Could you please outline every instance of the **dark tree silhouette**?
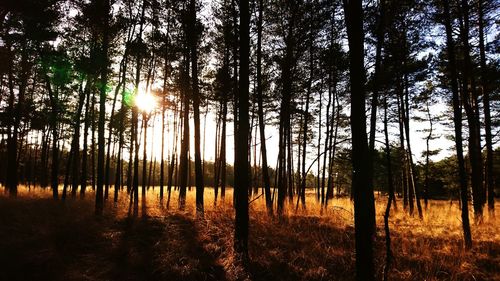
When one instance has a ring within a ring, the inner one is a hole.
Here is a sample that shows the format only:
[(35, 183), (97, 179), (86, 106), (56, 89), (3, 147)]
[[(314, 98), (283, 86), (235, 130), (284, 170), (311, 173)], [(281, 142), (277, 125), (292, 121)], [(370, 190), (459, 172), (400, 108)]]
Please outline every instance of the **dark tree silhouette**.
[(366, 130), (365, 99), (365, 91), (364, 87), (365, 79), (363, 37), (363, 16), (362, 1), (358, 0), (344, 0), (345, 21), (347, 29), (349, 48), (351, 100), (352, 156), (353, 175), (352, 176), (352, 188), (354, 200), (356, 263), (356, 279), (365, 281), (374, 280), (373, 244), (374, 228), (375, 221), (373, 188), (369, 180), (369, 164), (364, 159), (368, 152), (368, 146)]
[(248, 201), (248, 193), (250, 180), (249, 173), (248, 148), (249, 134), (249, 67), (250, 45), (250, 23), (249, 0), (240, 0), (240, 28), (239, 32), (240, 42), (240, 49), (239, 53), (240, 60), (238, 106), (238, 112), (237, 129), (235, 139), (235, 189), (234, 193), (235, 199), (235, 209), (236, 213), (235, 218), (234, 248), (236, 252), (240, 254), (244, 260), (248, 260), (248, 240), (249, 224)]

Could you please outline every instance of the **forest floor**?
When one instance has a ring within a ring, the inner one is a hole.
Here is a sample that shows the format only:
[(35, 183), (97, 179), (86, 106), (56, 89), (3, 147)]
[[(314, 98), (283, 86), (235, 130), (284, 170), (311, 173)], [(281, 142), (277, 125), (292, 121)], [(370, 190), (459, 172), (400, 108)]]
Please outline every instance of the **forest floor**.
[[(306, 209), (295, 209), (295, 201), (282, 220), (266, 216), (264, 199), (260, 198), (250, 203), (250, 263), (244, 267), (235, 256), (232, 247), (234, 211), (231, 206), (232, 192), (227, 192), (225, 201), (214, 207), (212, 188), (205, 191), (205, 219), (197, 219), (194, 213), (194, 191), (188, 193), (186, 211), (177, 211), (177, 193), (173, 191), (170, 209), (158, 199), (157, 189), (148, 191), (148, 200), (142, 203), (137, 214), (130, 214), (127, 192), (120, 192), (120, 200), (116, 205), (111, 198), (106, 203), (104, 215), (100, 218), (94, 215), (94, 194), (89, 191), (84, 200), (67, 198), (64, 202), (51, 199), (51, 191), (38, 188), (34, 190), (21, 189), (17, 198), (9, 198), (0, 187), (0, 280), (353, 280), (355, 258), (352, 204), (346, 197), (329, 201), (328, 209), (322, 210), (311, 193)], [(457, 202), (431, 200), (422, 220), (404, 213), (399, 200), (396, 213), (392, 210), (390, 222), (394, 260), (390, 270), (389, 280), (500, 280), (500, 220), (486, 212), (482, 224), (472, 224), (473, 248), (470, 252), (463, 250), (460, 214)], [(377, 232), (375, 251), (377, 277), (381, 280), (385, 256), (383, 219), (386, 197), (377, 197)], [(497, 201), (496, 210), (500, 213), (500, 205)]]

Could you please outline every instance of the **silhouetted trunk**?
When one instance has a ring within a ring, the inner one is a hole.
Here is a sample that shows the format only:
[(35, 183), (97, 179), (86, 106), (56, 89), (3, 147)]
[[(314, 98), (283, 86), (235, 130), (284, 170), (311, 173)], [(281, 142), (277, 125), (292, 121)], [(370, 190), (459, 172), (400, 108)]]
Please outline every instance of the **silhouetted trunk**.
[(374, 170), (375, 144), (376, 128), (377, 116), (377, 112), (379, 100), (379, 87), (380, 83), (379, 79), (381, 70), (382, 58), (382, 48), (384, 44), (385, 24), (385, 0), (380, 0), (379, 2), (377, 22), (376, 37), (376, 47), (375, 62), (373, 79), (372, 86), (373, 84), (373, 89), (371, 105), (370, 124), (369, 145), (370, 161), (370, 170), (369, 179), (372, 185), (374, 185)]
[(88, 132), (90, 124), (89, 116), (91, 103), (90, 98), (92, 85), (93, 83), (93, 79), (86, 83), (90, 83), (89, 90), (86, 94), (86, 104), (84, 122), (83, 146), (82, 157), (82, 166), (80, 182), (80, 198), (84, 198), (86, 190), (87, 184), (87, 169), (88, 163), (87, 165), (88, 151)]
[(387, 176), (389, 196), (392, 196), (395, 211), (397, 208), (395, 193), (394, 182), (392, 169), (391, 148), (389, 140), (388, 125), (388, 112), (387, 97), (384, 97), (384, 129), (385, 143), (387, 170)]
[(322, 119), (322, 102), (323, 94), (322, 96), (323, 91), (320, 91), (319, 102), (319, 112), (318, 131), (317, 152), (317, 170), (316, 195), (316, 199), (319, 203), (320, 201), (320, 192), (321, 176), (320, 178), (321, 172), (320, 174), (321, 168), (321, 159), (320, 161), (321, 153), (321, 141), (322, 123), (321, 125)]
[(227, 95), (230, 93), (225, 93), (225, 94), (223, 102), (222, 123), (221, 139), (220, 158), (220, 174), (221, 194), (221, 198), (223, 202), (225, 198), (226, 180), (226, 136), (227, 118), (228, 108), (227, 103), (228, 103), (227, 99)]
[[(51, 178), (51, 185), (53, 196), (54, 199), (58, 199), (58, 182), (59, 160), (59, 153), (57, 144), (58, 136), (57, 127), (53, 125), (52, 132), (52, 157)], [(51, 118), (55, 119), (55, 116)]]
[(485, 41), (484, 34), (484, 29), (483, 0), (478, 0), (478, 19), (480, 60), (481, 72), (481, 88), (483, 99), (484, 122), (486, 149), (486, 155), (485, 182), (487, 193), (488, 208), (490, 212), (494, 212), (495, 199), (495, 195), (493, 175), (493, 157), (491, 116), (490, 107), (490, 91), (487, 87), (486, 75), (486, 58), (484, 42)]
[(304, 113), (302, 140), (302, 175), (300, 189), (300, 193), (301, 203), (304, 208), (306, 203), (305, 199), (307, 174), (306, 173), (306, 165), (307, 143), (308, 138), (309, 104), (310, 98), (312, 91), (312, 86), (314, 70), (314, 37), (312, 31), (312, 15), (313, 11), (311, 9), (310, 14), (310, 29), (311, 27), (309, 38), (309, 78), (307, 84), (306, 103)]
[(100, 73), (101, 77), (99, 109), (98, 134), (98, 150), (97, 173), (96, 199), (95, 206), (95, 213), (98, 215), (102, 214), (103, 208), (103, 195), (105, 148), (105, 118), (106, 110), (105, 106), (106, 102), (106, 93), (108, 77), (108, 53), (109, 35), (108, 33), (110, 5), (109, 0), (103, 0), (102, 6), (103, 20), (103, 39), (101, 50), (102, 63)]
[(248, 238), (249, 224), (248, 201), (248, 189), (250, 181), (248, 170), (249, 170), (248, 157), (249, 121), (249, 67), (250, 45), (249, 31), (250, 27), (249, 0), (240, 0), (240, 64), (239, 93), (238, 128), (235, 145), (235, 209), (236, 213), (235, 218), (234, 249), (241, 256), (244, 262), (248, 260)]
[(270, 185), (270, 179), (268, 170), (267, 155), (266, 141), (265, 132), (265, 124), (263, 104), (263, 97), (262, 74), (262, 26), (264, 9), (263, 0), (259, 0), (258, 4), (259, 6), (259, 10), (257, 26), (257, 62), (256, 66), (257, 84), (257, 93), (258, 113), (259, 123), (260, 143), (262, 162), (262, 178), (263, 178), (266, 206), (268, 212), (271, 216), (273, 214), (272, 205)]
[(49, 147), (50, 129), (47, 129), (47, 127), (44, 127), (41, 140), (42, 142), (41, 155), (40, 160), (41, 164), (40, 179), (40, 183), (41, 187), (45, 187), (44, 188), (48, 186), (48, 165), (49, 151)]
[[(408, 76), (406, 72), (404, 75), (404, 83), (405, 87), (404, 94), (404, 101), (403, 118), (405, 129), (406, 138), (407, 146), (407, 151), (408, 167), (411, 193), (409, 193), (414, 195), (417, 207), (418, 214), (420, 219), (422, 219), (423, 215), (421, 206), (420, 201), (420, 197), (418, 187), (417, 178), (415, 174), (415, 165), (414, 167), (412, 152), (410, 143), (409, 114), (409, 101)], [(406, 61), (404, 61), (403, 64), (406, 70)]]
[(183, 101), (183, 108), (182, 112), (183, 116), (182, 118), (183, 122), (182, 130), (183, 134), (181, 141), (180, 161), (179, 170), (180, 183), (179, 186), (179, 209), (183, 210), (185, 207), (186, 193), (187, 183), (189, 175), (188, 162), (189, 161), (188, 157), (190, 137), (189, 126), (189, 98), (188, 87), (189, 83), (188, 81), (189, 61), (187, 53), (184, 59), (184, 68), (182, 71), (182, 76), (183, 85), (182, 89)]
[(67, 155), (65, 171), (65, 174), (63, 188), (61, 199), (64, 201), (66, 199), (67, 195), (67, 188), (69, 184), (69, 179), (70, 175), (71, 165), (73, 161), (73, 157), (74, 153), (73, 148), (73, 144), (74, 140), (72, 140), (71, 148), (68, 154)]
[[(334, 82), (333, 89), (333, 93), (336, 105), (333, 106), (332, 111), (331, 121), (330, 128), (330, 142), (329, 140), (330, 145), (328, 153), (329, 154), (328, 171), (327, 191), (326, 193), (324, 207), (326, 208), (330, 199), (333, 199), (333, 195), (334, 189), (333, 184), (334, 180), (333, 175), (333, 169), (336, 152), (336, 148), (338, 133), (339, 124), (340, 116), (340, 106), (337, 93), (337, 85), (335, 80)], [(333, 123), (333, 114), (335, 111), (335, 121)], [(335, 128), (333, 127), (335, 122), (335, 126)]]
[(383, 274), (384, 281), (388, 281), (388, 275), (390, 267), (392, 260), (392, 256), (391, 243), (389, 221), (391, 205), (393, 201), (396, 202), (395, 200), (393, 180), (392, 173), (391, 152), (389, 140), (388, 129), (387, 106), (387, 99), (385, 96), (384, 101), (384, 127), (386, 158), (387, 172), (388, 190), (389, 196), (386, 207), (384, 215), (385, 245), (386, 243), (386, 256), (385, 265), (384, 269)]
[[(121, 188), (122, 184), (122, 153), (124, 142), (124, 133), (125, 127), (124, 120), (126, 115), (127, 107), (125, 100), (125, 83), (122, 83), (122, 89), (121, 93), (122, 97), (121, 106), (119, 112), (119, 123), (118, 128), (119, 132), (118, 143), (118, 151), (116, 159), (116, 166), (114, 186), (114, 202), (116, 203), (118, 199), (118, 190)], [(122, 73), (124, 80), (126, 73)]]
[(398, 114), (399, 136), (400, 148), (400, 152), (402, 155), (402, 167), (401, 171), (402, 175), (403, 204), (405, 211), (408, 205), (410, 209), (410, 214), (413, 214), (414, 205), (413, 204), (413, 194), (409, 185), (409, 181), (408, 168), (407, 170), (408, 164), (407, 155), (405, 147), (404, 136), (404, 119), (403, 115), (404, 107), (402, 100), (402, 91), (401, 86), (400, 79), (398, 79), (398, 91), (397, 95)]
[(345, 20), (347, 28), (349, 51), (349, 60), (351, 96), (351, 121), (352, 143), (352, 164), (353, 168), (352, 185), (354, 200), (355, 234), (356, 266), (356, 279), (366, 281), (374, 280), (373, 245), (375, 215), (372, 211), (374, 207), (373, 187), (369, 181), (369, 165), (365, 158), (368, 153), (368, 145), (366, 131), (365, 98), (365, 93), (364, 86), (365, 80), (363, 36), (363, 13), (361, 0), (344, 0)]
[(146, 194), (147, 174), (147, 134), (148, 126), (149, 114), (145, 112), (142, 113), (143, 133), (143, 156), (142, 163), (143, 161), (142, 168), (142, 198), (145, 198)]
[(72, 190), (71, 194), (74, 199), (76, 196), (79, 180), (78, 175), (79, 171), (80, 153), (80, 132), (81, 116), (83, 108), (87, 94), (90, 90), (90, 82), (87, 78), (86, 84), (84, 90), (80, 89), (80, 93), (79, 97), (78, 108), (76, 116), (75, 115), (74, 134), (72, 144), (72, 149), (74, 154), (72, 164)]
[(323, 162), (321, 182), (321, 202), (323, 206), (326, 201), (325, 185), (326, 181), (327, 157), (331, 146), (330, 142), (332, 133), (330, 129), (331, 128), (330, 124), (334, 121), (330, 113), (330, 109), (332, 102), (332, 96), (333, 92), (331, 88), (332, 73), (329, 70), (328, 83), (328, 101), (326, 109), (326, 132), (323, 158)]
[(432, 139), (433, 129), (433, 123), (431, 114), (429, 106), (429, 100), (427, 100), (426, 103), (426, 109), (428, 117), (429, 123), (429, 130), (428, 134), (426, 138), (426, 148), (425, 169), (425, 181), (423, 193), (425, 208), (426, 210), (428, 206), (428, 196), (429, 184), (429, 180), (430, 152), (430, 140)]
[[(162, 100), (162, 112), (161, 119), (162, 117), (161, 142), (161, 147), (160, 170), (160, 177), (159, 181), (160, 195), (160, 200), (163, 200), (164, 194), (164, 165), (165, 160), (164, 158), (165, 154), (164, 149), (165, 151), (165, 138), (168, 136), (165, 136), (165, 117), (166, 107), (167, 99), (166, 101), (167, 93), (167, 80), (170, 74), (169, 48), (170, 40), (169, 42), (170, 34), (170, 21), (167, 22), (166, 38), (164, 54), (164, 70)], [(168, 8), (167, 17), (170, 17), (170, 10)]]
[(469, 139), (468, 143), (469, 153), (469, 158), (471, 169), (471, 180), (474, 212), (476, 220), (480, 221), (482, 218), (484, 202), (483, 176), (480, 133), (478, 105), (477, 93), (473, 82), (474, 78), (471, 72), (473, 68), (470, 57), (469, 34), (469, 8), (467, 0), (461, 0), (461, 8), (460, 33), (463, 51), (462, 80), (462, 102), (466, 112), (469, 128)]
[(49, 122), (52, 133), (52, 156), (51, 179), (51, 186), (54, 199), (58, 199), (58, 183), (59, 161), (58, 140), (57, 119), (59, 111), (58, 104), (58, 91), (57, 87), (53, 90), (50, 83), (50, 79), (47, 75), (46, 80), (46, 84), (51, 106), (51, 113)]
[[(180, 117), (180, 111), (178, 114), (177, 109), (177, 105), (175, 105), (173, 115), (174, 120), (173, 121), (173, 139), (170, 163), (168, 167), (167, 191), (168, 192), (167, 199), (167, 208), (169, 208), (170, 201), (171, 195), (171, 190), (173, 182), (174, 169), (175, 171), (176, 169), (177, 150), (178, 146), (178, 126), (177, 122)], [(178, 182), (175, 183), (178, 184)]]
[(96, 127), (95, 116), (96, 112), (95, 108), (96, 102), (96, 93), (94, 92), (92, 93), (91, 118), (91, 161), (90, 165), (91, 171), (91, 176), (92, 188), (95, 192), (96, 184), (96, 177), (95, 173), (96, 167), (95, 168), (96, 161), (95, 156), (96, 158), (96, 142), (95, 137)]
[(446, 41), (448, 57), (448, 68), (452, 93), (452, 98), (454, 118), (454, 132), (458, 166), (459, 170), (460, 193), (461, 205), (461, 214), (465, 245), (466, 249), (472, 248), (472, 240), (470, 228), (468, 206), (468, 196), (467, 179), (465, 167), (465, 163), (463, 153), (462, 130), (462, 113), (460, 105), (460, 101), (458, 83), (457, 67), (455, 53), (455, 48), (452, 35), (452, 30), (449, 4), (447, 0), (443, 0), (444, 24), (446, 31)]
[[(133, 198), (133, 212), (136, 216), (138, 212), (139, 196), (138, 192), (139, 188), (139, 140), (138, 142), (139, 134), (138, 109), (135, 104), (132, 108), (132, 134), (131, 134), (134, 153), (133, 174), (133, 191), (131, 195)], [(134, 97), (137, 97), (139, 89), (140, 77), (142, 62), (142, 55), (140, 51), (136, 56), (136, 69), (135, 78), (134, 93)], [(145, 15), (145, 11), (146, 1), (142, 1), (142, 7), (140, 23), (139, 32), (136, 38), (138, 42), (142, 43), (142, 35)]]
[(24, 110), (25, 96), (28, 79), (30, 63), (28, 62), (27, 43), (24, 37), (21, 44), (21, 63), (20, 61), (21, 68), (19, 78), (19, 85), (17, 94), (18, 98), (17, 105), (13, 104), (15, 99), (13, 69), (9, 69), (8, 79), (9, 89), (9, 100), (8, 104), (9, 120), (7, 132), (8, 137), (7, 162), (6, 186), (9, 191), (9, 196), (13, 197), (17, 196), (17, 192), (19, 177), (18, 173), (19, 163), (20, 148), (18, 148), (18, 142), (22, 142), (22, 134), (19, 133), (22, 115)]
[(7, 110), (10, 114), (9, 119), (13, 124), (8, 124), (7, 129), (7, 161), (6, 182), (6, 186), (9, 191), (9, 195), (13, 197), (17, 196), (18, 174), (17, 176), (18, 169), (17, 154), (18, 130), (16, 125), (17, 121), (15, 121), (16, 117), (15, 116), (17, 112), (14, 109), (15, 105), (14, 104), (15, 99), (14, 82), (13, 70), (12, 67), (9, 71), (9, 105)]
[(110, 176), (111, 154), (111, 148), (113, 128), (112, 125), (114, 123), (116, 102), (121, 89), (123, 84), (125, 83), (127, 66), (127, 59), (128, 53), (126, 49), (122, 59), (122, 61), (120, 64), (120, 76), (118, 85), (116, 86), (113, 100), (109, 123), (108, 124), (108, 131), (107, 148), (105, 164), (105, 172), (104, 170), (105, 175), (104, 182), (105, 186), (104, 193), (104, 200), (107, 200), (109, 195), (110, 180), (111, 174)]
[[(233, 132), (234, 137), (233, 138), (235, 143), (237, 141), (238, 121), (238, 100), (239, 96), (238, 87), (238, 48), (239, 44), (238, 29), (238, 17), (236, 5), (237, 5), (236, 0), (231, 0), (231, 11), (233, 20), (232, 21), (233, 27), (232, 34), (233, 38), (232, 47), (233, 58), (232, 62), (233, 66), (233, 123)], [(225, 189), (221, 189), (221, 198), (224, 199), (225, 195)], [(233, 193), (233, 202), (234, 204), (235, 197)]]
[(196, 192), (196, 205), (197, 215), (203, 217), (204, 211), (203, 201), (204, 193), (204, 184), (200, 145), (201, 136), (200, 133), (200, 96), (198, 82), (198, 54), (197, 52), (198, 34), (196, 26), (196, 0), (190, 0), (190, 20), (189, 35), (188, 33), (191, 58), (191, 85), (193, 105), (194, 129), (195, 176)]

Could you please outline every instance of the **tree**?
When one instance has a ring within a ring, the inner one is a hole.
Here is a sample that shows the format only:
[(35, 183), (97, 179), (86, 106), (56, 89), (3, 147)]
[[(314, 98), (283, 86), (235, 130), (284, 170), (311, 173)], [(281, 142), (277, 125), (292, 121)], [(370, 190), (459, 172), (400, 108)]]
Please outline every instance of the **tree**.
[(266, 206), (268, 213), (272, 215), (273, 211), (272, 200), (271, 195), (270, 180), (268, 171), (267, 154), (266, 140), (265, 133), (265, 125), (263, 103), (262, 58), (262, 39), (263, 19), (264, 7), (263, 0), (259, 0), (258, 5), (259, 12), (258, 16), (257, 25), (257, 57), (256, 68), (257, 90), (257, 98), (258, 114), (259, 122), (260, 144), (262, 160), (262, 175), (264, 186), (265, 196), (266, 202)]
[(344, 0), (344, 5), (345, 23), (347, 28), (349, 51), (349, 61), (351, 96), (351, 119), (352, 141), (352, 163), (353, 167), (352, 186), (354, 201), (356, 265), (356, 279), (365, 281), (374, 280), (373, 247), (374, 226), (375, 224), (374, 203), (373, 188), (369, 180), (369, 165), (364, 161), (364, 157), (368, 152), (368, 146), (366, 130), (365, 101), (365, 91), (364, 87), (365, 79), (364, 58), (363, 37), (363, 16), (362, 1), (358, 0)]
[(98, 154), (97, 177), (96, 196), (95, 211), (97, 215), (102, 214), (104, 205), (103, 198), (104, 170), (105, 142), (104, 130), (105, 126), (106, 102), (107, 91), (108, 71), (108, 52), (110, 36), (109, 31), (110, 4), (108, 0), (103, 0), (97, 1), (98, 10), (101, 12), (101, 21), (102, 25), (101, 34), (101, 49), (100, 58), (102, 63), (100, 66), (100, 82), (99, 91), (100, 95), (99, 104), (98, 138)]
[(235, 147), (235, 209), (236, 213), (235, 218), (234, 250), (239, 253), (244, 261), (248, 260), (248, 238), (249, 224), (248, 201), (248, 192), (250, 180), (249, 173), (248, 149), (249, 131), (249, 68), (250, 46), (250, 25), (249, 0), (241, 0), (239, 5), (240, 11), (240, 28), (239, 32), (240, 42), (240, 67), (238, 105), (238, 116)]
[(464, 236), (465, 246), (469, 250), (472, 246), (472, 240), (470, 228), (468, 206), (468, 194), (467, 181), (463, 151), (462, 132), (462, 113), (460, 103), (461, 103), (459, 93), (457, 68), (456, 61), (455, 44), (452, 35), (452, 30), (450, 8), (448, 1), (444, 0), (438, 4), (442, 4), (443, 18), (443, 22), (446, 32), (447, 61), (448, 60), (447, 70), (449, 77), (452, 94), (453, 113), (454, 115), (454, 131), (456, 154), (458, 164), (461, 204), (461, 210), (462, 224)]
[(492, 135), (490, 100), (490, 90), (487, 86), (487, 73), (485, 43), (484, 33), (485, 27), (484, 5), (483, 0), (478, 0), (478, 18), (479, 40), (481, 79), (481, 90), (483, 98), (483, 104), (486, 150), (486, 157), (485, 182), (487, 194), (488, 206), (489, 211), (493, 213), (494, 212), (495, 198), (493, 174), (493, 158)]
[(201, 138), (200, 133), (200, 95), (198, 81), (198, 42), (199, 38), (198, 31), (200, 29), (196, 17), (196, 0), (190, 0), (189, 5), (189, 9), (190, 17), (188, 31), (188, 38), (191, 60), (191, 86), (193, 105), (194, 128), (195, 154), (195, 168), (196, 190), (196, 206), (197, 214), (202, 217), (204, 212), (203, 201), (204, 188), (202, 164), (201, 162), (200, 141)]
[(483, 186), (483, 167), (481, 149), (481, 140), (479, 118), (478, 96), (475, 87), (475, 79), (472, 73), (473, 67), (471, 59), (469, 37), (470, 22), (469, 17), (469, 5), (467, 0), (462, 0), (459, 8), (460, 18), (460, 37), (462, 45), (463, 58), (461, 66), (461, 71), (462, 75), (461, 80), (462, 84), (461, 91), (461, 98), (466, 114), (468, 123), (469, 133), (468, 147), (469, 159), (471, 170), (471, 182), (475, 219), (478, 221), (482, 220), (483, 210), (485, 200), (485, 196)]

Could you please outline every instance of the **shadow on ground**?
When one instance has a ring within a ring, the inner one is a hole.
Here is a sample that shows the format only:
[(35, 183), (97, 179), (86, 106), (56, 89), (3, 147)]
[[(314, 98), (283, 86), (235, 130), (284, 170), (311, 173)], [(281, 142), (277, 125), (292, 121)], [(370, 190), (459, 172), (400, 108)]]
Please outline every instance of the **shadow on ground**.
[(80, 201), (56, 202), (46, 199), (31, 200), (27, 199), (13, 199), (0, 198), (0, 263), (2, 267), (0, 274), (0, 280), (226, 280), (223, 268), (215, 262), (215, 258), (207, 253), (197, 239), (197, 233), (193, 220), (181, 215), (171, 215), (164, 218), (126, 218), (116, 220), (108, 216), (98, 219), (93, 215), (93, 206), (90, 202)]

